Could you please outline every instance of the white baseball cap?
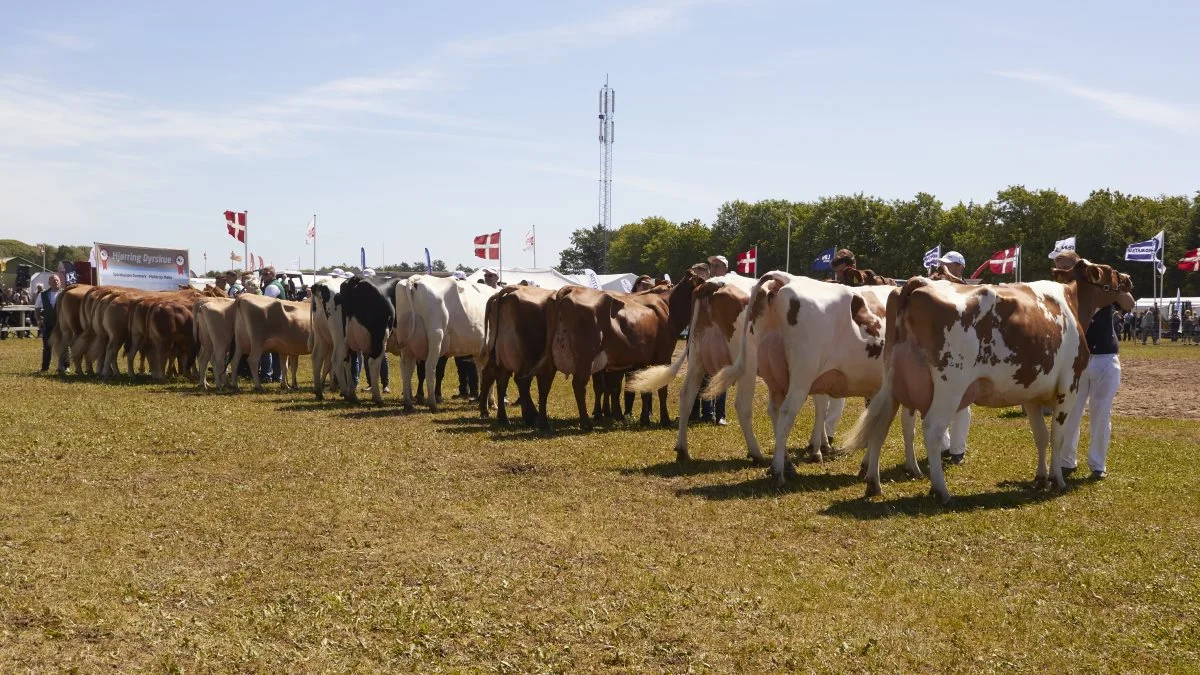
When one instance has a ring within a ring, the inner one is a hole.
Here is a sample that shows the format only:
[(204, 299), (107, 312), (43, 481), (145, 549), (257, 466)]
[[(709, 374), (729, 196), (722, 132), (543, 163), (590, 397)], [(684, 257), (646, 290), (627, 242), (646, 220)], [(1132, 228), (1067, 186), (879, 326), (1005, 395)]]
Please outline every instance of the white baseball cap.
[(728, 261), (726, 257), (722, 255), (717, 255), (714, 259), (718, 260), (727, 267), (728, 267)]
[(375, 276), (375, 271), (371, 268), (365, 268), (362, 270), (362, 274), (364, 277)]
[(459, 270), (453, 271), (453, 278), (457, 280), (466, 280), (466, 275), (464, 271)]
[(348, 276), (344, 270), (340, 268), (335, 268), (330, 272), (330, 276), (337, 278), (344, 278)]
[(939, 262), (944, 264), (951, 263), (966, 266), (965, 259), (962, 254), (956, 251), (950, 251), (943, 255), (938, 261)]

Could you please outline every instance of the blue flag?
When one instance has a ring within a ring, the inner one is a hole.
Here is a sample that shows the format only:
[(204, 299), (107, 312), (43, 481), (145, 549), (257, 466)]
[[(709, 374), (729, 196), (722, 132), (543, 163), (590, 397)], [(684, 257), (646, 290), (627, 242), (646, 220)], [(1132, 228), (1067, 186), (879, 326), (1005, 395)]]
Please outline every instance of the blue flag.
[(923, 257), (923, 267), (928, 268), (938, 267), (938, 261), (941, 257), (941, 253), (940, 244), (939, 245), (925, 253)]
[(424, 249), (426, 261), (426, 272), (432, 272), (431, 256), (428, 248)]
[(821, 252), (821, 254), (813, 261), (812, 268), (815, 271), (827, 271), (832, 269), (832, 262), (835, 252), (835, 247), (831, 247)]
[(366, 262), (365, 247), (360, 247), (360, 268), (364, 270), (367, 266)]
[(1154, 262), (1159, 273), (1163, 272), (1165, 267), (1159, 254), (1163, 248), (1164, 232), (1160, 231), (1156, 236), (1149, 240), (1133, 243), (1127, 246), (1124, 259), (1127, 261)]

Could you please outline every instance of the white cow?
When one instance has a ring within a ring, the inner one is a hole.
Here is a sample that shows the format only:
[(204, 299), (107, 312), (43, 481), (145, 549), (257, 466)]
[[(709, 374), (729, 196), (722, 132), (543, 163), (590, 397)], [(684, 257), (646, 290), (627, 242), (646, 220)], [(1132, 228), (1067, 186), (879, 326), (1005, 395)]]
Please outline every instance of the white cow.
[(314, 392), (318, 400), (323, 399), (324, 393), (325, 379), (328, 374), (333, 376), (335, 386), (339, 386), (333, 367), (333, 356), (335, 349), (335, 343), (331, 318), (334, 300), (340, 290), (343, 280), (338, 277), (319, 281), (311, 287), (310, 296), (312, 323), (312, 334), (310, 347), (312, 361)]
[[(412, 363), (417, 360), (425, 360), (425, 379), (429, 393), (427, 397), (431, 410), (437, 411), (435, 391), (437, 359), (442, 356), (470, 356), (475, 358), (478, 366), (482, 367), (481, 355), (484, 345), (486, 302), (498, 290), (487, 285), (425, 275), (409, 277), (407, 286), (408, 320), (404, 343), (408, 357), (402, 360), (406, 407), (411, 407), (411, 390), (409, 385)], [(399, 293), (397, 288), (397, 313), (401, 312)], [(424, 350), (420, 342), (421, 332), (424, 337)]]
[[(742, 335), (753, 335), (753, 339), (743, 339), (735, 361), (714, 374), (704, 396), (714, 397), (735, 383), (752, 391), (755, 372), (765, 380), (769, 391), (768, 411), (776, 438), (771, 471), (781, 485), (790, 466), (786, 460), (787, 440), (798, 412), (809, 395), (824, 395), (837, 398), (852, 396), (873, 397), (879, 389), (883, 378), (884, 317), (887, 298), (898, 290), (893, 286), (849, 287), (776, 271), (764, 275), (752, 289), (742, 326)], [(826, 444), (824, 418), (828, 401), (818, 406), (811, 442), (814, 449)], [(921, 476), (912, 451), (912, 417), (906, 429), (906, 467), (912, 476)], [(752, 444), (753, 429), (743, 420), (743, 430)], [(745, 394), (739, 391), (739, 403)]]

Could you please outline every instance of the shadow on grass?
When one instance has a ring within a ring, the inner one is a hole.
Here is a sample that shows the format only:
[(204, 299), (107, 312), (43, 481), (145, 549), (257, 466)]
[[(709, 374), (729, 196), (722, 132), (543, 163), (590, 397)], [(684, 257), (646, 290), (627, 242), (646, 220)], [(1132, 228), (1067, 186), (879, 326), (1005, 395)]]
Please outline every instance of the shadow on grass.
[(324, 410), (345, 410), (358, 408), (363, 404), (350, 402), (339, 398), (331, 398), (321, 401), (313, 400), (297, 401), (285, 399), (278, 400), (277, 403), (282, 403), (275, 409), (280, 412), (304, 412)]
[(757, 464), (747, 456), (742, 458), (710, 459), (690, 459), (682, 462), (676, 461), (667, 461), (640, 468), (623, 468), (618, 471), (623, 475), (644, 475), (668, 478), (683, 476), (693, 476), (717, 473), (731, 473), (762, 465)]
[(623, 422), (604, 420), (595, 423), (592, 429), (584, 430), (575, 420), (555, 422), (551, 421), (550, 429), (540, 429), (527, 427), (520, 417), (510, 417), (507, 425), (501, 425), (496, 421), (494, 416), (486, 419), (479, 417), (477, 413), (451, 418), (433, 418), (433, 423), (444, 427), (440, 432), (468, 434), (491, 430), (500, 439), (539, 438), (549, 436), (570, 437), (574, 436), (602, 434), (614, 432), (642, 430), (656, 430), (661, 428), (654, 424), (643, 426), (634, 421)]
[(695, 496), (714, 501), (722, 501), (736, 499), (753, 499), (776, 496), (793, 492), (811, 492), (837, 490), (853, 485), (858, 482), (857, 476), (850, 474), (810, 474), (802, 473), (789, 477), (782, 487), (777, 487), (774, 478), (766, 475), (765, 469), (762, 476), (735, 483), (700, 486), (676, 490), (676, 496)]
[(900, 516), (933, 516), (945, 513), (966, 512), (979, 510), (1014, 509), (1050, 501), (1064, 494), (1057, 491), (1034, 490), (1031, 482), (1008, 481), (996, 484), (999, 490), (967, 495), (954, 496), (948, 505), (940, 505), (932, 495), (924, 494), (889, 500), (860, 498), (836, 502), (820, 512), (825, 515), (862, 520), (872, 520)]

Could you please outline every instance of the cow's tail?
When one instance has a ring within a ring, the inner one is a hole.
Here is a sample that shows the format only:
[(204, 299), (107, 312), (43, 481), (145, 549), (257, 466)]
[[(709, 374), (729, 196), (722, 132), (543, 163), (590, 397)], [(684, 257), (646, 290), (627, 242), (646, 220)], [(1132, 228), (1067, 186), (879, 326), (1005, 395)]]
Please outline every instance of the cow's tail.
[(789, 282), (791, 277), (779, 272), (771, 272), (761, 277), (751, 291), (748, 304), (743, 321), (741, 345), (734, 362), (711, 376), (709, 384), (701, 395), (706, 399), (715, 399), (732, 386), (742, 375), (745, 365), (747, 350), (751, 338), (750, 327), (755, 317), (759, 314), (758, 307), (764, 287), (768, 282), (775, 281), (785, 284)]
[(696, 318), (699, 313), (697, 306), (700, 300), (693, 300), (693, 309), (687, 337), (684, 347), (679, 356), (669, 365), (652, 366), (632, 374), (627, 379), (626, 390), (631, 392), (644, 393), (654, 392), (669, 385), (676, 377), (687, 359), (690, 348), (691, 339), (695, 332), (695, 326)]
[(570, 287), (565, 285), (551, 298), (546, 307), (546, 338), (543, 352), (535, 364), (527, 372), (522, 373), (522, 377), (529, 377), (534, 373), (540, 372), (547, 362), (552, 360), (553, 343), (558, 322), (558, 308), (559, 300), (569, 291)]
[(499, 324), (499, 310), (500, 302), (507, 294), (507, 287), (489, 298), (485, 306), (484, 338), (479, 356), (480, 363), (486, 367), (493, 359)]
[(868, 447), (877, 447), (883, 443), (899, 406), (899, 402), (893, 394), (891, 367), (886, 367), (883, 383), (878, 393), (872, 397), (870, 403), (855, 423), (843, 445), (845, 450), (855, 450)]

